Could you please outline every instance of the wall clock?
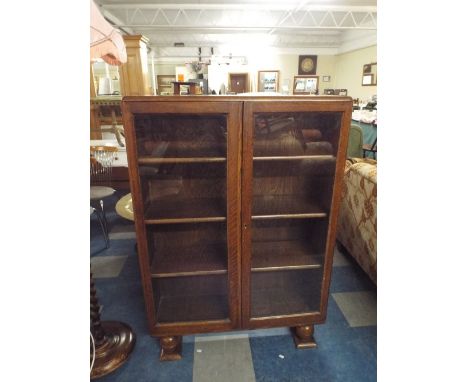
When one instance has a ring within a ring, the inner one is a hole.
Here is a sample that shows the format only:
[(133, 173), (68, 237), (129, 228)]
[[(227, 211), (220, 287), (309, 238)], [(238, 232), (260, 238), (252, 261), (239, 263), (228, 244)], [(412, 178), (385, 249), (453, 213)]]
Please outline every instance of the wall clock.
[(317, 61), (317, 56), (315, 55), (306, 55), (302, 56), (299, 56), (299, 60), (298, 73), (300, 75), (315, 75), (316, 73)]

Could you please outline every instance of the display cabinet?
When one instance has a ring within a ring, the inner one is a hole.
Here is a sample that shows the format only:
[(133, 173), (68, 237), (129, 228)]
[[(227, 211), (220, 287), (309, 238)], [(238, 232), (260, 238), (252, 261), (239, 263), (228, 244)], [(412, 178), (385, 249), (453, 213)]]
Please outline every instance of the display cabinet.
[(152, 335), (160, 338), (162, 360), (180, 359), (181, 335), (208, 332), (290, 326), (297, 347), (314, 347), (313, 326), (325, 320), (330, 280), (337, 213), (353, 99), (345, 97), (124, 97), (123, 104), (130, 178), (141, 274), (149, 326)]

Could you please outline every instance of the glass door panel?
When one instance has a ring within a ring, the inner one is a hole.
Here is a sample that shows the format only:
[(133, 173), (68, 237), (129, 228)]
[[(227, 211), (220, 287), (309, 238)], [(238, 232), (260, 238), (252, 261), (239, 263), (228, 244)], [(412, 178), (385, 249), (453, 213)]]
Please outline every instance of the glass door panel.
[(318, 310), (320, 302), (320, 288), (323, 272), (327, 219), (267, 219), (252, 222), (251, 265), (251, 317), (273, 316), (304, 313)]
[(313, 112), (292, 112), (290, 113), (255, 113), (254, 118), (254, 136), (253, 157), (259, 157), (317, 155), (327, 155), (336, 156), (341, 122), (341, 113)]
[[(192, 111), (198, 109), (194, 103), (188, 103), (187, 108), (193, 112), (164, 112), (171, 109), (169, 103), (160, 102), (153, 108), (162, 110), (158, 113), (143, 113), (134, 115), (135, 149), (137, 153), (137, 165), (148, 251), (147, 264), (150, 273), (156, 325), (179, 323), (183, 325), (200, 321), (223, 321), (227, 323), (234, 320), (238, 310), (232, 310), (231, 298), (238, 292), (230, 290), (230, 281), (229, 270), (233, 265), (231, 258), (236, 255), (231, 248), (236, 248), (228, 240), (238, 240), (232, 232), (237, 232), (236, 223), (228, 220), (229, 211), (228, 204), (238, 196), (227, 187), (230, 178), (237, 179), (235, 162), (238, 158), (237, 142), (234, 138), (237, 127), (228, 112), (201, 114)], [(177, 101), (172, 105), (181, 108)]]
[(139, 164), (140, 179), (146, 222), (163, 223), (182, 221), (221, 221), (226, 220), (227, 208), (226, 173), (226, 162), (211, 163), (190, 162), (182, 163), (176, 161), (156, 164)]
[(158, 114), (157, 119), (150, 115), (141, 114), (135, 118), (135, 128), (137, 144), (137, 149), (140, 160), (144, 158), (198, 158), (198, 162), (203, 158), (214, 160), (213, 158), (226, 159), (227, 149), (227, 120), (225, 115), (200, 115), (194, 114), (190, 115), (184, 114)]
[(229, 320), (228, 288), (227, 287), (226, 276), (188, 276), (185, 277), (154, 279), (153, 285), (158, 323), (169, 323), (195, 321), (216, 320)]
[(313, 112), (253, 112), (251, 156), (251, 182), (248, 187), (251, 194), (250, 213), (251, 230), (249, 238), (250, 262), (250, 318), (275, 317), (320, 312), (321, 295), (327, 234), (335, 178), (336, 158), (339, 143), (342, 113), (317, 111)]

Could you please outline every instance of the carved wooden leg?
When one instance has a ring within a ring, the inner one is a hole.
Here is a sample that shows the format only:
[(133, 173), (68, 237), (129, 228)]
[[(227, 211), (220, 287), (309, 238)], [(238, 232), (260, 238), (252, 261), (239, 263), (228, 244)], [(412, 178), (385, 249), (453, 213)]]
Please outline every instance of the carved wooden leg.
[(96, 291), (91, 273), (90, 286), (91, 314), (90, 326), (94, 341), (94, 348), (91, 346), (90, 362), (94, 362), (91, 372), (91, 380), (99, 378), (112, 372), (123, 364), (129, 357), (133, 350), (135, 344), (136, 338), (131, 328), (125, 323), (114, 321), (101, 321), (100, 317), (98, 300), (96, 295)]
[(313, 336), (314, 329), (314, 325), (306, 325), (304, 326), (299, 326), (292, 328), (294, 341), (296, 345), (296, 348), (300, 349), (307, 348), (313, 348), (318, 347)]
[(180, 360), (182, 357), (181, 353), (182, 349), (182, 336), (167, 336), (160, 338), (160, 345), (161, 349), (160, 352), (160, 361), (169, 361)]

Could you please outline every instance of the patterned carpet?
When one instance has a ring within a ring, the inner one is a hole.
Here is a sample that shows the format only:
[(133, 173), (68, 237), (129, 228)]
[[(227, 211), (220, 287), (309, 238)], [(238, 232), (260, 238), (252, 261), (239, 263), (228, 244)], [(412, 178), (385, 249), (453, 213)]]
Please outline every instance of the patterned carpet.
[(110, 248), (106, 249), (97, 220), (91, 217), (91, 264), (99, 301), (102, 306), (102, 319), (121, 321), (130, 325), (137, 336), (135, 348), (130, 358), (120, 369), (98, 380), (103, 382), (198, 381), (234, 381), (348, 381), (357, 382), (376, 381), (377, 338), (376, 287), (352, 259), (335, 249), (331, 289), (326, 324), (316, 326), (315, 335), (318, 345), (316, 349), (296, 350), (288, 328), (282, 328), (188, 336), (183, 337), (183, 360), (174, 362), (159, 362), (159, 342), (148, 334), (147, 325), (135, 244), (135, 235), (133, 223), (118, 216), (113, 209), (117, 200), (127, 192), (118, 193), (105, 201), (110, 230)]

